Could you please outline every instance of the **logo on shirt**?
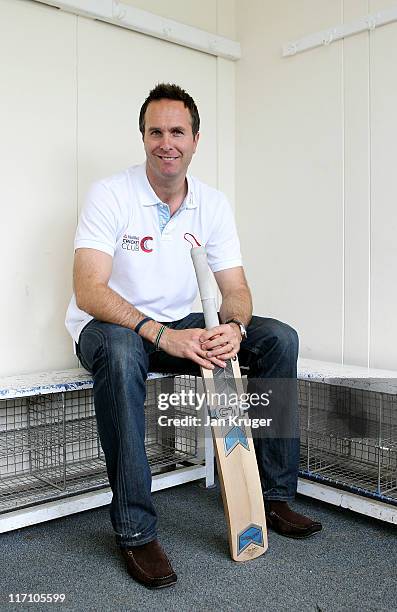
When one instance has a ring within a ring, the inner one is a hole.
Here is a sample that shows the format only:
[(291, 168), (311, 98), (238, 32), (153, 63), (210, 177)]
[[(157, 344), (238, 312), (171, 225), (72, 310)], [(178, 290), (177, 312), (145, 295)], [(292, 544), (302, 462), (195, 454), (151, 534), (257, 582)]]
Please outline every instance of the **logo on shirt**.
[(150, 236), (146, 236), (142, 238), (140, 242), (140, 247), (142, 250), (143, 251), (148, 253), (153, 251), (153, 249), (148, 246), (149, 241), (151, 241), (154, 239)]
[(127, 234), (123, 234), (122, 249), (129, 251), (142, 251), (146, 253), (152, 252), (153, 250), (149, 245), (150, 241), (152, 241), (154, 237), (148, 236), (141, 238), (137, 236)]

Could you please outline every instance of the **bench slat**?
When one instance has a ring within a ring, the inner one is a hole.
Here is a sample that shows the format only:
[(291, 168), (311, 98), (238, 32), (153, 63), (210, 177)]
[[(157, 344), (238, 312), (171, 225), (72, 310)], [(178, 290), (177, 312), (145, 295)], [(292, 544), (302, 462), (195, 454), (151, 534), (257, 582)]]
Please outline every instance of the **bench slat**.
[[(22, 397), (72, 391), (87, 389), (92, 388), (93, 382), (91, 374), (83, 368), (78, 368), (66, 370), (43, 372), (0, 378), (0, 400), (13, 399)], [(148, 373), (148, 379), (162, 378), (172, 376), (172, 374), (158, 373)]]

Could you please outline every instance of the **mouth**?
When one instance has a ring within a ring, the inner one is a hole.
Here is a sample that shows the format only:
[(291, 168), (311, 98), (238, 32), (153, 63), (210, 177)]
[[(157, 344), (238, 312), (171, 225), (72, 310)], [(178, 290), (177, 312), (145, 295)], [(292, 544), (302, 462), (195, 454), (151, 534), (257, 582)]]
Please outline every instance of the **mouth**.
[(168, 156), (162, 156), (158, 155), (158, 157), (164, 161), (173, 161), (177, 159), (178, 159), (178, 157)]

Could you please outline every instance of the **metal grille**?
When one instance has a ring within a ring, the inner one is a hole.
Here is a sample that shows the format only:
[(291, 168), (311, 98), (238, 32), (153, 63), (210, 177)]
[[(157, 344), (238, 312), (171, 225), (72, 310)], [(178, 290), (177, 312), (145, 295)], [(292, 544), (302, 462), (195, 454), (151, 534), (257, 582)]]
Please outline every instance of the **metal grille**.
[(390, 394), (304, 380), (299, 380), (299, 396), (301, 431), (301, 475), (328, 483), (338, 487), (393, 503), (397, 503), (397, 397)]
[[(0, 512), (5, 512), (47, 501), (108, 486), (104, 456), (98, 437), (92, 390), (88, 389), (16, 399), (0, 400)], [(157, 399), (160, 393), (169, 393), (196, 390), (196, 376), (180, 376), (147, 380), (146, 384), (147, 396), (145, 406), (146, 428), (146, 450), (153, 474), (167, 467), (196, 459), (198, 452), (197, 430), (194, 426), (173, 424), (161, 428), (158, 423), (159, 412)], [(197, 414), (194, 404), (168, 409), (166, 416), (178, 418)]]
[[(183, 424), (177, 425), (173, 422), (166, 426), (159, 426), (158, 421), (161, 411), (159, 411), (157, 399), (160, 393), (168, 394), (175, 393), (180, 397), (182, 391), (188, 392), (192, 390), (196, 394), (197, 384), (197, 377), (185, 375), (172, 378), (161, 378), (148, 381), (146, 387), (147, 394), (146, 401), (146, 433), (145, 446), (152, 473), (156, 473), (166, 467), (194, 459), (197, 455), (197, 430), (193, 425)], [(170, 421), (198, 415), (194, 405), (188, 403), (185, 405), (171, 406), (163, 413)]]

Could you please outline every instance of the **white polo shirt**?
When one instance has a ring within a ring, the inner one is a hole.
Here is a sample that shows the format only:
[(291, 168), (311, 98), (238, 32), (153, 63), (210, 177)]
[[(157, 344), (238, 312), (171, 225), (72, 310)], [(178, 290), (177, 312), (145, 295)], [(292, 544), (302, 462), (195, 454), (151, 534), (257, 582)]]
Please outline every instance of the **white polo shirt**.
[[(213, 272), (242, 265), (239, 242), (231, 209), (225, 195), (188, 174), (188, 193), (182, 205), (161, 231), (157, 204), (162, 204), (146, 177), (146, 164), (135, 166), (92, 185), (82, 212), (75, 237), (74, 248), (93, 248), (113, 256), (113, 266), (108, 286), (146, 315), (163, 322), (181, 319), (190, 313), (192, 304), (197, 294), (197, 283), (190, 254), (190, 244), (183, 238), (186, 232), (192, 233), (202, 245), (206, 246), (209, 265)], [(78, 308), (73, 294), (66, 316), (66, 327), (77, 343), (81, 331), (93, 317)]]

